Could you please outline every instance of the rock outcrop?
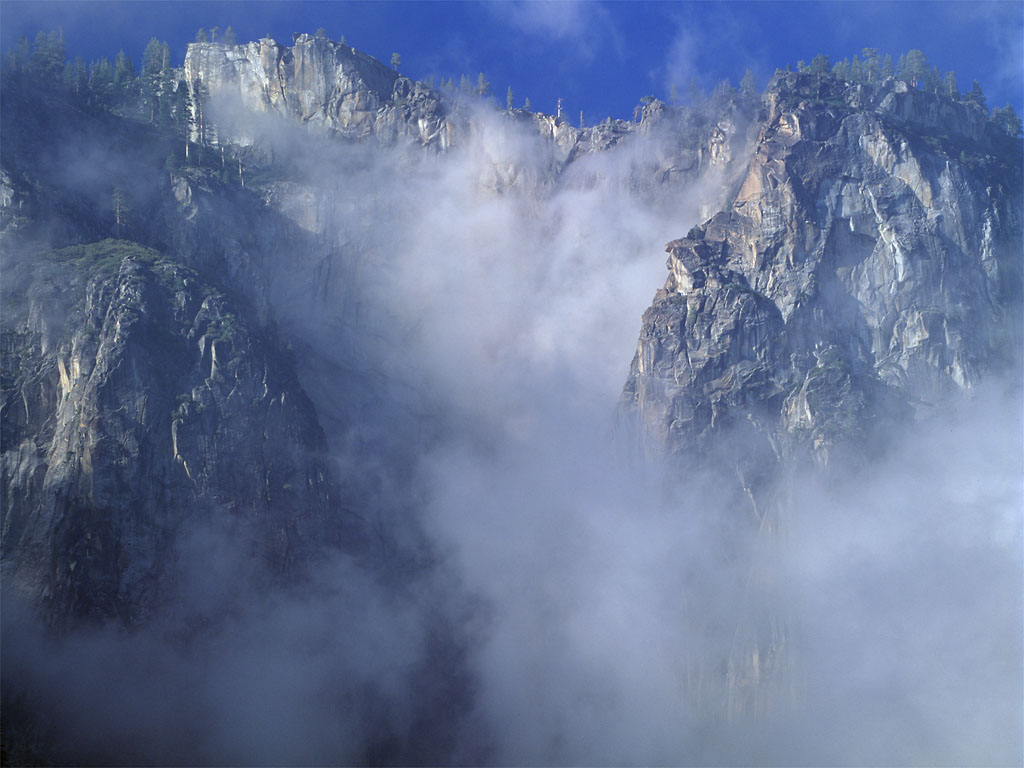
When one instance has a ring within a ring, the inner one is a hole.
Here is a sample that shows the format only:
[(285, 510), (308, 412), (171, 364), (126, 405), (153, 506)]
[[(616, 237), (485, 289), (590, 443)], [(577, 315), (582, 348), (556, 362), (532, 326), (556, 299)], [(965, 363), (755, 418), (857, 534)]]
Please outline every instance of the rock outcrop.
[(765, 96), (767, 115), (734, 202), (685, 238), (667, 244), (669, 278), (645, 316), (638, 349), (624, 395), (624, 405), (638, 416), (650, 452), (702, 456), (728, 427), (757, 433), (742, 445), (761, 444), (757, 452), (781, 458), (808, 454), (825, 465), (836, 442), (861, 443), (876, 425), (973, 390), (987, 373), (1007, 367), (1019, 349), (1021, 211), (1019, 164), (995, 162), (995, 157), (1020, 156), (1019, 144), (994, 130), (980, 110), (891, 81), (875, 86), (817, 85), (809, 75), (785, 74), (775, 79)]

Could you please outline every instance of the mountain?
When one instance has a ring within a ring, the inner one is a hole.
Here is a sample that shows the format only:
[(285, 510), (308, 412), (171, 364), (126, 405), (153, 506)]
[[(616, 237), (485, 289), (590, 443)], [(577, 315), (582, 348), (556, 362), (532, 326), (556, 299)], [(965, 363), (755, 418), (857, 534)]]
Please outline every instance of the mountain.
[[(155, 103), (85, 95), (13, 66), (3, 69), (0, 222), (2, 253), (2, 561), (5, 602), (4, 761), (309, 763), (592, 762), (606, 759), (686, 762), (824, 760), (825, 751), (787, 752), (760, 734), (745, 754), (734, 733), (780, 724), (798, 731), (821, 649), (806, 639), (827, 622), (804, 611), (816, 581), (790, 582), (818, 487), (848, 488), (906, 463), (904, 483), (928, 475), (905, 459), (917, 439), (1000, 390), (1019, 400), (1022, 329), (1022, 145), (980, 108), (894, 80), (849, 83), (831, 75), (778, 71), (761, 97), (724, 88), (689, 108), (647, 99), (630, 120), (575, 127), (562, 115), (498, 108), (475, 93), (413, 81), (345, 44), (299, 33), (289, 48), (267, 38), (242, 45), (194, 43)], [(668, 237), (668, 278), (643, 315), (636, 352), (621, 389), (637, 319), (651, 290), (649, 258)], [(916, 760), (937, 746), (908, 737)], [(870, 490), (867, 504), (885, 505), (892, 492)], [(662, 752), (642, 752), (650, 727)], [(977, 624), (1004, 628), (998, 611)]]

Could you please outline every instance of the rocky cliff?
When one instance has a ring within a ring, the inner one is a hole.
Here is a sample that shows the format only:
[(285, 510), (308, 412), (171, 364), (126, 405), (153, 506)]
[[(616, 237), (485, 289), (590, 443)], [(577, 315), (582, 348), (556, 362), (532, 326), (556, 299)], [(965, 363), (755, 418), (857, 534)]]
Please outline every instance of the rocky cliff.
[(736, 196), (722, 211), (667, 246), (669, 276), (644, 316), (637, 350), (622, 397), (622, 409), (648, 457), (666, 457), (688, 477), (714, 477), (716, 503), (745, 521), (765, 562), (751, 567), (745, 605), (735, 611), (735, 642), (726, 657), (694, 660), (697, 692), (717, 675), (707, 667), (720, 663), (728, 669), (710, 703), (732, 716), (770, 712), (794, 697), (793, 625), (778, 596), (784, 580), (776, 538), (795, 502), (791, 480), (808, 464), (840, 475), (868, 463), (918, 420), (942, 413), (985, 381), (1005, 377), (1019, 389), (1022, 297), (1021, 145), (991, 127), (982, 110), (918, 91), (893, 80), (874, 86), (819, 83), (806, 74), (779, 74), (765, 93), (766, 114)]
[(212, 523), (251, 543), (252, 554), (282, 576), (305, 566), (317, 547), (340, 542), (343, 523), (337, 499), (332, 497), (324, 460), (325, 440), (311, 405), (296, 381), (290, 363), (240, 317), (242, 313), (225, 294), (203, 283), (194, 271), (126, 241), (108, 240), (87, 246), (64, 249), (6, 272), (3, 411), (4, 578), (57, 621), (117, 616), (129, 624), (141, 623), (163, 601), (171, 599), (175, 547), (186, 532)]
[(867, 443), (874, 427), (935, 406), (953, 395), (969, 393), (986, 375), (1012, 367), (1020, 348), (1020, 146), (988, 124), (984, 111), (890, 81), (878, 86), (833, 84), (824, 92), (808, 75), (784, 74), (774, 79), (765, 96), (767, 112), (735, 200), (704, 224), (667, 246), (669, 277), (647, 313), (622, 402), (639, 417), (649, 450), (701, 456), (729, 429), (743, 433), (743, 451), (780, 459), (806, 454), (825, 465), (838, 442)]
[[(205, 128), (197, 124), (192, 133), (197, 140), (201, 129), (212, 143), (251, 145), (267, 138), (255, 116), (272, 116), (345, 139), (375, 138), (387, 146), (405, 142), (443, 152), (468, 141), (482, 129), (480, 116), (493, 111), (493, 102), (462, 91), (436, 89), (402, 75), (356, 49), (321, 36), (296, 34), (291, 48), (268, 38), (238, 46), (219, 43), (190, 43), (185, 60), (184, 75), (193, 99), (206, 105)], [(693, 183), (709, 170), (727, 166), (735, 155), (742, 153), (747, 128), (758, 107), (753, 98), (724, 94), (698, 110), (671, 107), (656, 99), (642, 106), (633, 122), (610, 119), (594, 126), (574, 126), (562, 116), (511, 108), (502, 113), (507, 120), (529, 128), (542, 138), (545, 156), (533, 159), (544, 171), (540, 178), (512, 165), (496, 163), (494, 185), (499, 190), (524, 179), (534, 186), (550, 182), (577, 159), (612, 149), (633, 136), (658, 137), (662, 146), (653, 168), (642, 168), (642, 175), (656, 178), (659, 183)]]

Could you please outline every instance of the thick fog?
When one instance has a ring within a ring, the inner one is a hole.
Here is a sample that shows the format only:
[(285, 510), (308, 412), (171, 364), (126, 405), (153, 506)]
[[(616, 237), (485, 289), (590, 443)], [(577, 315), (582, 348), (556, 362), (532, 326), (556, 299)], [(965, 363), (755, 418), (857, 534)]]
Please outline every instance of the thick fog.
[[(9, 604), (4, 628), (4, 683), (38, 713), (38, 739), (71, 762), (254, 764), (422, 763), (618, 765), (641, 764), (1014, 764), (1022, 752), (1022, 466), (1020, 392), (996, 384), (901, 435), (869, 466), (792, 474), (774, 530), (759, 529), (749, 511), (725, 505), (713, 481), (682, 465), (656, 466), (635, 455), (617, 419), (618, 398), (636, 347), (641, 315), (665, 277), (663, 243), (683, 235), (724, 195), (738, 168), (724, 168), (687, 183), (659, 183), (672, 137), (646, 134), (558, 171), (558, 159), (533, 128), (484, 111), (448, 154), (349, 147), (268, 124), (280, 161), (295, 170), (277, 200), (317, 244), (307, 253), (271, 253), (263, 257), (277, 322), (300, 353), (300, 372), (328, 430), (338, 476), (354, 490), (352, 511), (398, 545), (394, 556), (331, 555), (300, 591), (271, 587), (222, 531), (195, 531), (183, 544), (177, 568), (183, 599), (143, 630), (89, 629), (51, 641)], [(780, 635), (782, 677), (766, 687), (757, 716), (729, 707), (728, 664), (765, 626)]]

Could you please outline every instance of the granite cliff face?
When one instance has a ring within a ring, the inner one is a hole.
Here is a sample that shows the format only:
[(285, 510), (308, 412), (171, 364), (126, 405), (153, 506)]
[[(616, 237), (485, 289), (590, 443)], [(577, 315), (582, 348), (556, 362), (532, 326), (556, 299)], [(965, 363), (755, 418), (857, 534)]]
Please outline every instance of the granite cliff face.
[(189, 46), (183, 71), (194, 98), (205, 98), (197, 89), (205, 86), (206, 97), (219, 108), (216, 136), (219, 141), (251, 144), (255, 138), (247, 132), (245, 114), (272, 114), (351, 138), (381, 135), (396, 138), (398, 134), (413, 136), (422, 143), (444, 149), (449, 141), (447, 123), (436, 94), (351, 47), (320, 37), (297, 33), (293, 47), (282, 46), (270, 38), (235, 46), (213, 43), (194, 43)]
[(695, 456), (710, 451), (716, 436), (737, 429), (745, 435), (743, 450), (774, 460), (806, 455), (825, 465), (836, 443), (871, 445), (872, 430), (970, 391), (988, 374), (1007, 369), (1019, 349), (1021, 203), (1019, 165), (994, 158), (1019, 155), (1019, 147), (986, 124), (985, 112), (891, 81), (875, 86), (843, 87), (819, 94), (809, 75), (789, 74), (778, 76), (766, 92), (767, 115), (733, 203), (684, 238), (667, 244), (669, 277), (647, 314), (622, 402), (638, 416), (650, 451)]
[[(735, 612), (736, 639), (727, 656), (693, 659), (696, 689), (729, 716), (772, 712), (792, 700), (800, 662), (794, 655), (792, 618), (777, 597), (785, 579), (774, 541), (796, 501), (790, 479), (809, 463), (839, 475), (872, 460), (917, 420), (941, 413), (988, 378), (1017, 375), (1021, 348), (1021, 186), (1020, 143), (992, 130), (983, 111), (890, 81), (874, 86), (821, 86), (808, 75), (780, 74), (765, 92), (766, 115), (734, 201), (699, 227), (667, 245), (669, 276), (644, 316), (637, 350), (622, 398), (622, 409), (647, 456), (666, 457), (688, 476), (713, 476), (719, 502), (747, 520), (766, 564), (750, 565), (749, 604)], [(728, 668), (725, 679), (716, 680), (715, 664)]]
[(296, 381), (289, 362), (244, 321), (228, 297), (200, 281), (194, 271), (125, 241), (110, 240), (57, 252), (45, 263), (6, 275), (5, 300), (9, 307), (26, 288), (21, 322), (4, 332), (3, 453), (5, 579), (58, 622), (114, 616), (137, 625), (174, 594), (171, 565), (182, 532), (211, 523), (234, 531), (273, 572), (284, 575), (304, 567), (319, 546), (340, 542), (342, 526), (326, 475), (324, 437), (310, 403)]
[[(440, 91), (402, 75), (354, 48), (317, 35), (295, 34), (292, 48), (267, 38), (240, 46), (217, 43), (190, 43), (183, 72), (193, 98), (209, 105), (205, 137), (213, 143), (251, 145), (260, 135), (251, 118), (255, 115), (270, 115), (345, 139), (374, 138), (388, 146), (407, 142), (443, 153), (479, 134), (483, 100), (476, 95), (450, 89)], [(695, 182), (712, 169), (721, 169), (743, 150), (745, 132), (758, 107), (752, 97), (721, 96), (705, 110), (672, 108), (657, 100), (644, 105), (633, 122), (609, 119), (597, 125), (575, 127), (563, 115), (512, 109), (503, 113), (506, 119), (532, 130), (542, 139), (543, 155), (532, 163), (545, 170), (539, 176), (512, 165), (495, 162), (495, 178), (488, 181), (499, 191), (522, 183), (533, 187), (551, 183), (577, 159), (612, 149), (633, 135), (661, 138), (656, 167), (642, 169), (643, 175), (656, 178), (659, 184)]]

